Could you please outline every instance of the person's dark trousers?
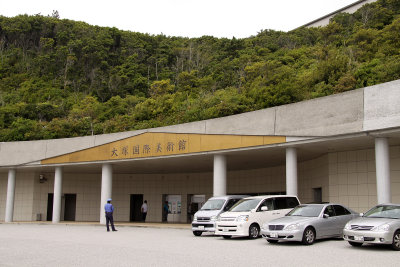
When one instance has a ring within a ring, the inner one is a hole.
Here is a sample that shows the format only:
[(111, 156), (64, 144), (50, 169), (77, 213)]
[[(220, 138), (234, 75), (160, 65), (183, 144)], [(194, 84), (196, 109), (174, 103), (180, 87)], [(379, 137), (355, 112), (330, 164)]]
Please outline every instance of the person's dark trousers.
[(147, 214), (148, 213), (142, 213), (142, 220), (145, 222)]
[(113, 218), (113, 214), (109, 212), (106, 212), (106, 221), (107, 231), (109, 231), (109, 224), (111, 224), (112, 231), (116, 231), (115, 227), (114, 226)]

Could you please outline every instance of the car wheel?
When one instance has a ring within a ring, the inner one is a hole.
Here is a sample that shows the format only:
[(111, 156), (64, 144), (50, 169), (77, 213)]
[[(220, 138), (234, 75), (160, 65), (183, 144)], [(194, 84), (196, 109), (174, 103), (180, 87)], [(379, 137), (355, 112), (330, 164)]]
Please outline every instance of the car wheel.
[(314, 243), (315, 239), (315, 231), (312, 227), (308, 227), (304, 230), (303, 234), (302, 243), (305, 245), (310, 245)]
[(201, 236), (202, 234), (202, 232), (200, 231), (193, 231), (193, 234), (196, 236)]
[(259, 232), (259, 227), (255, 224), (254, 224), (250, 226), (249, 229), (249, 237), (252, 239), (258, 238), (259, 234), (260, 230)]
[(267, 239), (268, 242), (274, 244), (274, 243), (278, 243), (278, 240), (271, 239)]
[(400, 249), (400, 230), (397, 230), (394, 234), (393, 238), (392, 247), (395, 250), (399, 251)]
[(348, 241), (349, 244), (355, 247), (361, 247), (363, 243), (359, 242), (356, 242)]
[(230, 239), (231, 237), (231, 235), (223, 235), (223, 238), (226, 239)]

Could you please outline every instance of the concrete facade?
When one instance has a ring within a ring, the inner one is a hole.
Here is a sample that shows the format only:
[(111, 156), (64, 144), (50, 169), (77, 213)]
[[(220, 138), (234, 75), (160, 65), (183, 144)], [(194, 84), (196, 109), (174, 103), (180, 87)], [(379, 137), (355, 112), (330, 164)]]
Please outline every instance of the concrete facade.
[[(230, 194), (264, 194), (285, 193), (288, 182), (297, 182), (297, 192), (301, 202), (329, 201), (343, 204), (359, 212), (364, 212), (378, 203), (377, 179), (375, 152), (375, 141), (378, 137), (387, 139), (389, 148), (387, 169), (391, 191), (390, 196), (393, 202), (400, 203), (400, 80), (339, 94), (282, 106), (215, 119), (145, 130), (95, 136), (41, 141), (0, 143), (0, 221), (4, 221), (7, 202), (8, 172), (10, 168), (16, 169), (16, 176), (13, 221), (47, 220), (47, 211), (51, 208), (49, 194), (54, 193), (55, 170), (62, 166), (62, 191), (60, 221), (64, 221), (66, 196), (70, 194), (76, 195), (74, 221), (97, 221), (101, 220), (102, 190), (107, 191), (107, 199), (111, 194), (116, 210), (114, 216), (115, 221), (131, 221), (131, 195), (143, 195), (143, 199), (148, 201), (149, 209), (147, 220), (153, 222), (161, 221), (163, 203), (166, 195), (181, 195), (179, 222), (188, 222), (189, 196), (204, 195), (206, 199), (215, 194), (215, 169), (222, 173), (226, 172), (226, 180), (218, 184), (218, 191)], [(145, 158), (76, 163), (42, 164), (41, 160), (106, 144), (145, 133), (176, 133), (214, 135), (219, 134), (237, 136), (286, 136), (286, 142), (248, 147), (233, 148), (206, 152)], [(288, 177), (285, 154), (295, 147), (297, 163), (292, 160), (290, 172), (297, 170)], [(106, 175), (111, 182), (110, 186), (102, 185), (102, 167), (111, 165), (111, 171)], [(227, 162), (221, 165), (214, 162), (215, 155), (223, 155)], [(39, 175), (43, 176), (48, 180), (40, 182)]]

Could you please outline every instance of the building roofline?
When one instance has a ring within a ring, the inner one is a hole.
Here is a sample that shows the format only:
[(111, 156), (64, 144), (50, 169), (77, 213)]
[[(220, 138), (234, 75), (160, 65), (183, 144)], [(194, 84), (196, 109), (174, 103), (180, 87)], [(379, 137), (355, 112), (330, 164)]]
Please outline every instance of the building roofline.
[(334, 15), (342, 12), (342, 11), (352, 7), (368, 0), (360, 0), (353, 3), (339, 9), (326, 15), (316, 19), (301, 26), (294, 29), (292, 30), (295, 30), (301, 28), (306, 27), (313, 24), (318, 21), (322, 20)]

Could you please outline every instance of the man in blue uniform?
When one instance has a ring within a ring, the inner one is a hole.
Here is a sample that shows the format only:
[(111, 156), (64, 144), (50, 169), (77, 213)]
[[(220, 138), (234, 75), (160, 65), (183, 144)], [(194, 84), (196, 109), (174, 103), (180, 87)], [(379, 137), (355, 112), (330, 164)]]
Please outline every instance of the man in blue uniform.
[(108, 199), (107, 202), (104, 207), (105, 211), (106, 221), (107, 231), (109, 231), (109, 223), (111, 223), (112, 232), (113, 231), (117, 231), (114, 226), (113, 218), (113, 214), (114, 208), (112, 204), (111, 203), (112, 199)]

